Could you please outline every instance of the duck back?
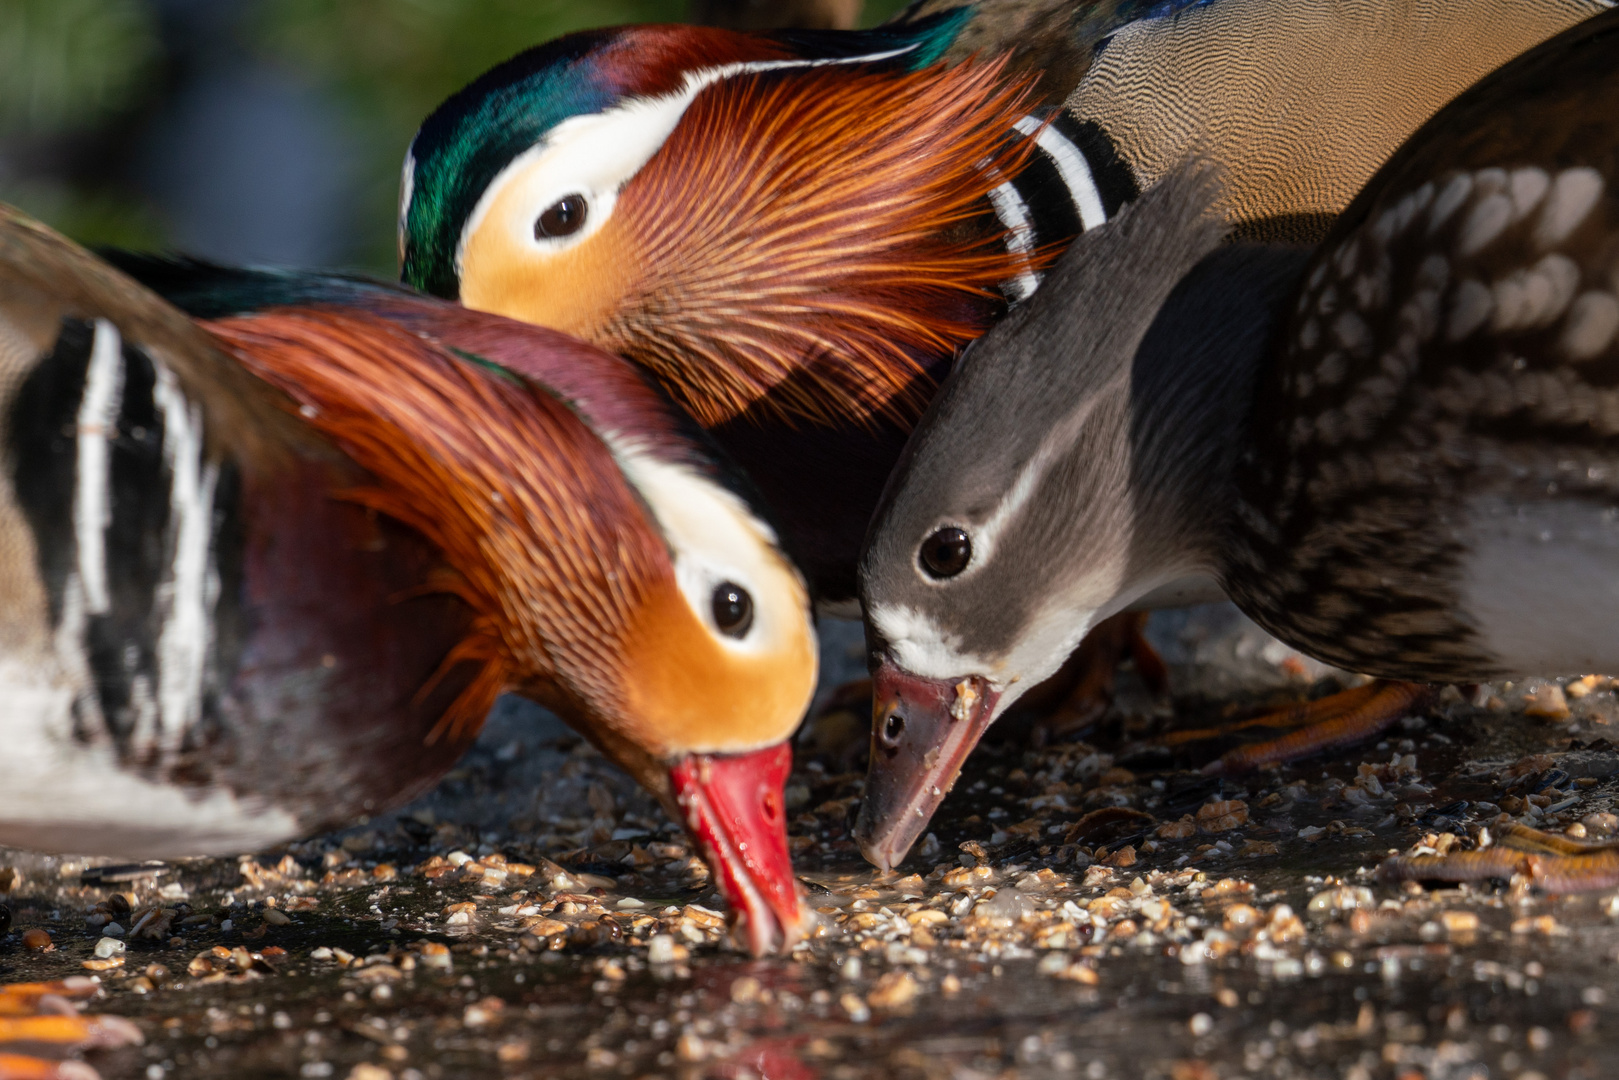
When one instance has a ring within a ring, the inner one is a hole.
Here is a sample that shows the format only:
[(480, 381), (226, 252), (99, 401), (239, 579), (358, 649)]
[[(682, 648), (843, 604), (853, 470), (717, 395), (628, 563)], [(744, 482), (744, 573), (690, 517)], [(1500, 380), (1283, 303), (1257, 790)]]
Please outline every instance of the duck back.
[(0, 707), (0, 843), (44, 849), (163, 857), (237, 850), (280, 841), (402, 801), (423, 790), (454, 763), (459, 747), (424, 748), (424, 739), (466, 678), (457, 670), (431, 685), (435, 669), (467, 629), (462, 602), (427, 589), (443, 561), (418, 535), (339, 497), (368, 475), (293, 418), (287, 400), (240, 369), (179, 313), (99, 261), (18, 215), (0, 214)]
[(1237, 555), (1230, 578), (1236, 598), (1273, 631), (1332, 662), (1378, 675), (1434, 681), (1468, 681), (1522, 674), (1560, 674), (1619, 669), (1619, 191), (1619, 127), (1611, 108), (1619, 96), (1619, 14), (1609, 13), (1567, 32), (1480, 83), (1431, 121), (1384, 167), (1344, 215), (1308, 270), (1255, 404), (1255, 445), (1241, 468)]

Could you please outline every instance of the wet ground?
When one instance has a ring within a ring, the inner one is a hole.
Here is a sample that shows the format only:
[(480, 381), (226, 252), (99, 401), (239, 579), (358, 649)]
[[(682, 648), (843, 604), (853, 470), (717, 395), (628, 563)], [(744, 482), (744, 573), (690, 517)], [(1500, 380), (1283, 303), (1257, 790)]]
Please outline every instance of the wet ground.
[[(438, 790), (415, 805), (341, 833), (238, 859), (142, 866), (0, 851), (0, 891), (15, 920), (0, 942), (0, 982), (94, 975), (103, 989), (88, 1008), (133, 1019), (145, 1043), (86, 1056), (104, 1077), (685, 1077), (855, 1080), (862, 1077), (1331, 1078), (1338, 1080), (1555, 1080), (1619, 1076), (1619, 907), (1609, 893), (1552, 899), (1511, 884), (1437, 890), (1379, 885), (1373, 870), (1392, 851), (1467, 849), (1504, 814), (1539, 828), (1600, 837), (1619, 827), (1611, 812), (1619, 792), (1619, 702), (1606, 680), (1456, 690), (1378, 744), (1236, 781), (1205, 778), (1194, 769), (1223, 745), (1164, 751), (1150, 741), (1169, 726), (1206, 723), (1243, 707), (1330, 688), (1331, 678), (1220, 608), (1157, 618), (1153, 632), (1171, 664), (1176, 699), (1157, 702), (1127, 679), (1115, 710), (1084, 739), (1033, 750), (1018, 737), (977, 753), (920, 850), (899, 873), (879, 878), (848, 840), (860, 789), (831, 722), (789, 788), (796, 858), (822, 923), (790, 959), (753, 961), (729, 948), (706, 873), (659, 811), (587, 747), (523, 706), (504, 704), (474, 752)], [(849, 663), (847, 627), (829, 648), (833, 678)], [(52, 951), (29, 950), (23, 934), (48, 931)]]

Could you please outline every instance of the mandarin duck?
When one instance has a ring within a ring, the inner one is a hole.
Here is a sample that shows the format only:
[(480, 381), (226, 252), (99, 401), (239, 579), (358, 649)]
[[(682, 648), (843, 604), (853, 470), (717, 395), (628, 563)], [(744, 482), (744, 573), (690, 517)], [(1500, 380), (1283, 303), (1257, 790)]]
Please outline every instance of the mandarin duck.
[[(1598, 0), (1519, 0), (1489, 7), (1488, 19), (1469, 6), (1296, 10), (1275, 0), (1220, 0), (1217, 4), (987, 0), (971, 7), (916, 4), (899, 22), (867, 33), (739, 35), (695, 28), (635, 27), (575, 35), (517, 56), (450, 99), (423, 125), (407, 157), (402, 188), (401, 251), (405, 280), (467, 305), (557, 326), (629, 356), (649, 369), (757, 481), (821, 604), (847, 611), (858, 547), (885, 478), (909, 429), (965, 342), (1038, 286), (1043, 266), (1073, 235), (1102, 223), (1192, 145), (1227, 163), (1234, 177), (1223, 205), (1238, 226), (1253, 234), (1316, 234), (1395, 145), (1470, 80), (1602, 6)], [(1095, 714), (1086, 688), (1110, 682), (1109, 667), (1120, 651), (1152, 655), (1140, 646), (1140, 615), (1108, 622), (1116, 641), (1101, 648), (1106, 679), (1083, 667), (1065, 708), (1080, 722)], [(891, 755), (894, 693), (878, 693), (872, 752)], [(1140, 606), (1217, 597), (1204, 581), (1169, 583)]]
[[(1461, 683), (1619, 668), (1619, 119), (1619, 11), (1570, 29), (1481, 81), (1419, 130), (1367, 184), (1316, 251), (1282, 245), (1226, 244), (1219, 167), (1174, 172), (1107, 228), (1077, 240), (1039, 293), (984, 337), (941, 391), (879, 510), (861, 570), (869, 632), (885, 662), (934, 693), (921, 707), (945, 711), (959, 731), (988, 721), (1059, 663), (1084, 627), (1181, 575), (1208, 574), (1259, 625), (1310, 656), (1382, 679)], [(1502, 846), (1446, 862), (1420, 857), (1393, 863), (1392, 876), (1492, 876), (1524, 869), (1554, 889), (1619, 883), (1619, 856), (1509, 827)], [(1365, 701), (1427, 692), (1380, 681), (1361, 690), (1363, 705), (1320, 727), (1228, 755), (1215, 770), (1249, 768), (1367, 738), (1390, 720)], [(908, 831), (897, 827), (865, 837), (891, 863), (903, 858)]]
[[(683, 26), (634, 27), (574, 35), (521, 54), (452, 97), (423, 124), (406, 159), (400, 231), (404, 278), (420, 288), (465, 304), (573, 332), (643, 364), (746, 470), (781, 523), (783, 544), (802, 568), (823, 611), (854, 617), (854, 567), (871, 509), (912, 425), (958, 348), (982, 331), (1005, 304), (1032, 291), (1048, 256), (1085, 226), (1098, 224), (1136, 192), (1128, 171), (1115, 157), (1084, 158), (1064, 117), (1032, 116), (993, 64), (928, 67), (971, 17), (963, 8), (890, 31), (746, 34)], [(1110, 690), (1115, 657), (1126, 650), (1151, 663), (1136, 615), (1096, 634), (1051, 695), (1080, 716), (1093, 715)]]
[(243, 271), (126, 256), (119, 261), (208, 319), (197, 323), (105, 262), (9, 211), (0, 219), (7, 479), (1, 503), (6, 755), (0, 758), (0, 843), (34, 848), (162, 856), (238, 851), (280, 842), (414, 797), (450, 769), (499, 692), (512, 689), (553, 709), (662, 800), (700, 846), (755, 953), (790, 946), (803, 920), (787, 853), (782, 800), (792, 734), (814, 690), (817, 656), (806, 589), (743, 485), (691, 423), (630, 364), (566, 336), (359, 279)]
[[(1009, 252), (988, 198), (1029, 155), (1028, 139), (1009, 140), (1018, 124), (1037, 125), (995, 63), (929, 66), (967, 20), (965, 8), (894, 31), (741, 33), (689, 26), (639, 26), (574, 34), (519, 54), (447, 100), (419, 129), (405, 162), (401, 218), (402, 275), (414, 287), (470, 306), (570, 332), (644, 365), (746, 470), (782, 522), (783, 540), (823, 604), (851, 603), (860, 540), (888, 470), (955, 351), (985, 329), (1003, 305), (995, 288), (1032, 289), (1037, 273), (1034, 245), (1064, 235), (1025, 236), (1023, 248)], [(1075, 230), (1073, 198), (1064, 186), (1050, 202), (1065, 203)], [(1135, 191), (1126, 182), (1110, 196), (1114, 208)]]

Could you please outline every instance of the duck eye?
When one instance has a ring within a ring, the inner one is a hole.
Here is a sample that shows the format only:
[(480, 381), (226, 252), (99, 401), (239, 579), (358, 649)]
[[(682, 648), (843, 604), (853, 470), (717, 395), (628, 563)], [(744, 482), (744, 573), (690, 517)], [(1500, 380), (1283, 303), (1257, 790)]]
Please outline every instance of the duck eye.
[(746, 635), (751, 626), (753, 615), (753, 602), (747, 590), (731, 582), (724, 582), (716, 586), (712, 595), (712, 612), (716, 626), (725, 634), (740, 639)]
[(972, 551), (971, 541), (966, 532), (957, 527), (949, 526), (937, 530), (923, 541), (919, 554), (921, 566), (929, 576), (939, 579), (954, 577), (962, 572), (970, 562)]
[(536, 239), (558, 238), (574, 234), (582, 228), (587, 218), (588, 205), (584, 195), (570, 194), (557, 201), (540, 214), (535, 223), (534, 230)]

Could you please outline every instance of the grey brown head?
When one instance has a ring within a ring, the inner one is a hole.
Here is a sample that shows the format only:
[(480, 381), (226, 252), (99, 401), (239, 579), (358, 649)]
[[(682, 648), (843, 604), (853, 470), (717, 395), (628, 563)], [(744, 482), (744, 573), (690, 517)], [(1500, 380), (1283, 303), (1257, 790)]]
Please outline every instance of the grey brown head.
[[(1159, 464), (1173, 456), (1223, 444), (1198, 434), (1221, 425), (1239, 405), (1246, 382), (1219, 363), (1187, 363), (1208, 342), (1201, 306), (1165, 305), (1178, 283), (1217, 249), (1225, 228), (1211, 211), (1219, 183), (1208, 169), (1188, 169), (1152, 190), (1107, 228), (1085, 235), (1063, 258), (1039, 293), (976, 344), (944, 387), (909, 446), (874, 522), (860, 572), (876, 690), (872, 763), (857, 835), (868, 858), (886, 868), (904, 856), (986, 727), (1024, 692), (1055, 672), (1091, 626), (1163, 586), (1207, 571), (1207, 530), (1219, 511), (1217, 494), (1196, 474)], [(1219, 257), (1195, 279), (1236, 282), (1266, 269), (1241, 253)], [(1260, 309), (1228, 312), (1231, 334), (1257, 354), (1268, 319)], [(1208, 385), (1176, 386), (1190, 376)], [(1201, 287), (1178, 291), (1199, 298)], [(1297, 263), (1284, 257), (1281, 274)]]

